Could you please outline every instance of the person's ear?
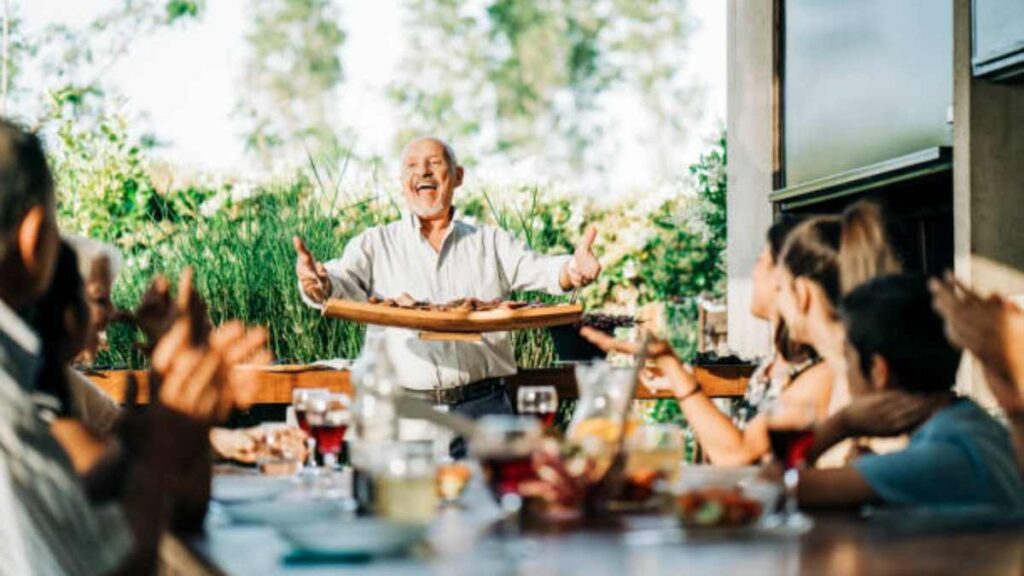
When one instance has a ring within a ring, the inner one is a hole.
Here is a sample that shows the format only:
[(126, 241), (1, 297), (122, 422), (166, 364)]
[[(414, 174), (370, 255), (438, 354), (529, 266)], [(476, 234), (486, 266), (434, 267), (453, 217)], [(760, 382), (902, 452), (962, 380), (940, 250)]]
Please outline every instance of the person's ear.
[(890, 388), (890, 381), (891, 373), (887, 362), (881, 355), (874, 354), (872, 358), (871, 367), (869, 377), (872, 388), (877, 391), (881, 391)]
[(809, 313), (813, 297), (813, 288), (811, 284), (806, 278), (798, 277), (793, 280), (794, 284), (794, 292), (798, 311), (805, 316)]
[(45, 205), (36, 205), (29, 209), (19, 224), (17, 231), (17, 248), (25, 268), (33, 273), (43, 265), (42, 244), (44, 240), (45, 229), (47, 214)]
[(455, 172), (455, 178), (454, 187), (458, 187), (463, 184), (464, 174), (464, 168), (461, 166), (457, 166)]

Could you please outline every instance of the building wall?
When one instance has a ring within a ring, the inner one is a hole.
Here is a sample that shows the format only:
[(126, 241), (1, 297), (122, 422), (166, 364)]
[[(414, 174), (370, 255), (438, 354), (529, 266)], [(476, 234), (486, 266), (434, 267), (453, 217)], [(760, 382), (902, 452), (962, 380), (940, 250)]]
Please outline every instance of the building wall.
[[(972, 77), (970, 64), (971, 50), (970, 0), (954, 0), (954, 213), (956, 274), (969, 284), (986, 293), (994, 291), (1015, 296), (1024, 295), (1024, 84), (997, 83)], [(962, 372), (961, 389), (986, 401), (990, 400), (978, 369), (968, 364)]]
[(728, 150), (728, 232), (727, 255), (728, 285), (728, 345), (734, 350), (745, 355), (759, 355), (768, 352), (770, 345), (769, 329), (766, 323), (755, 319), (749, 314), (751, 286), (751, 271), (764, 242), (764, 238), (772, 218), (772, 208), (768, 198), (772, 188), (772, 118), (773, 50), (773, 0), (729, 0), (727, 32), (728, 70), (728, 113), (727, 128)]

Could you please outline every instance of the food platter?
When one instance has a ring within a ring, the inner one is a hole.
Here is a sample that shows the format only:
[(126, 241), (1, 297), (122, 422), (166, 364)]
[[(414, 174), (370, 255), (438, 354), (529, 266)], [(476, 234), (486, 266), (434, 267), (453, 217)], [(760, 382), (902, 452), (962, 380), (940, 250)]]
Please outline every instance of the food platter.
[(485, 310), (469, 310), (446, 306), (427, 309), (420, 307), (405, 307), (379, 303), (360, 302), (332, 298), (324, 305), (323, 316), (367, 324), (421, 330), (429, 333), (472, 334), (539, 328), (571, 324), (579, 321), (584, 309), (578, 304), (543, 305), (515, 303), (515, 306), (495, 306)]

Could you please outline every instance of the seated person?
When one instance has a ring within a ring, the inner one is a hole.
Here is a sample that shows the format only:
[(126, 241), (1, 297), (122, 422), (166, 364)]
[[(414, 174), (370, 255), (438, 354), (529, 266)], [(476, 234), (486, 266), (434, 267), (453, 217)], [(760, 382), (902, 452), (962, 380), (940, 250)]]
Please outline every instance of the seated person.
[(1008, 418), (1014, 438), (1018, 464), (1024, 476), (1024, 310), (998, 294), (983, 298), (954, 279), (950, 274), (943, 280), (933, 279), (929, 286), (933, 295), (933, 305), (945, 321), (946, 334), (954, 344), (971, 352), (981, 361), (987, 383)]
[[(752, 272), (753, 284), (750, 312), (756, 317), (770, 322), (775, 336), (775, 350), (751, 377), (744, 399), (744, 411), (741, 424), (737, 424), (705, 395), (694, 377), (665, 342), (655, 341), (649, 348), (649, 355), (664, 376), (645, 379), (645, 385), (652, 389), (668, 389), (673, 393), (683, 414), (712, 463), (718, 465), (748, 465), (759, 461), (770, 450), (765, 415), (760, 411), (764, 404), (777, 398), (796, 399), (814, 404), (820, 417), (826, 417), (832, 390), (832, 374), (828, 366), (822, 362), (812, 347), (790, 341), (787, 327), (780, 321), (775, 306), (777, 287), (776, 276), (779, 257), (787, 235), (800, 222), (792, 217), (778, 219), (768, 231), (766, 243)], [(638, 346), (628, 342), (618, 341), (605, 333), (584, 327), (580, 334), (606, 352), (636, 353)]]
[[(76, 363), (92, 362), (105, 339), (104, 334), (109, 324), (117, 319), (136, 321), (149, 343), (156, 342), (166, 329), (174, 310), (169, 284), (160, 276), (147, 289), (135, 314), (115, 311), (111, 298), (112, 289), (120, 268), (121, 256), (114, 246), (81, 236), (64, 236), (53, 283), (37, 318), (36, 327), (52, 342), (63, 342), (64, 349), (40, 376), (40, 387), (66, 404), (61, 418), (54, 422), (53, 431), (68, 452), (78, 471), (83, 472), (95, 464), (99, 446), (110, 436), (122, 413), (120, 406), (103, 390), (77, 370), (68, 366), (72, 357)], [(218, 427), (211, 429), (210, 441), (217, 457), (249, 464), (255, 463), (258, 450), (265, 436), (263, 426), (240, 430)], [(296, 453), (303, 457), (305, 452), (304, 433), (297, 427), (280, 437), (288, 440)]]
[(0, 118), (0, 511), (0, 556), (5, 574), (152, 574), (159, 540), (179, 502), (189, 504), (190, 519), (201, 520), (209, 494), (209, 466), (202, 457), (210, 425), (232, 407), (231, 391), (224, 376), (238, 363), (263, 351), (267, 336), (262, 330), (250, 331), (239, 323), (212, 336), (196, 332), (197, 299), (187, 274), (180, 291), (181, 312), (154, 351), (153, 376), (163, 383), (146, 412), (131, 411), (140, 434), (130, 436), (124, 466), (114, 469), (125, 489), (116, 494), (116, 499), (99, 505), (87, 498), (85, 487), (29, 395), (36, 385), (42, 346), (39, 336), (26, 321), (52, 282), (59, 246), (54, 182), (38, 137)]
[(832, 445), (847, 438), (861, 436), (889, 436), (912, 431), (907, 448), (887, 455), (866, 455), (843, 468), (806, 470), (801, 474), (798, 496), (802, 507), (842, 507), (874, 503), (915, 506), (972, 505), (1024, 506), (1024, 484), (1017, 470), (1010, 438), (1005, 428), (971, 400), (951, 394), (961, 354), (944, 338), (941, 318), (931, 309), (931, 300), (923, 278), (910, 275), (891, 275), (872, 280), (853, 290), (843, 300), (840, 312), (846, 335), (845, 353), (852, 403), (818, 427), (808, 458), (810, 462)]

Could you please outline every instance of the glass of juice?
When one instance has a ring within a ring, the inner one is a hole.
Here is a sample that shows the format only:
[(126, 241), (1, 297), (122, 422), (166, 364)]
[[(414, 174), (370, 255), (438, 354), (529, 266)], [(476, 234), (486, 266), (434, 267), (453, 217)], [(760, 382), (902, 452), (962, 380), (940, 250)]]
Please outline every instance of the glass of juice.
[(636, 495), (652, 495), (658, 483), (674, 484), (679, 478), (684, 452), (684, 440), (682, 431), (679, 426), (672, 424), (645, 424), (638, 427), (627, 437), (625, 447), (627, 454), (626, 470), (627, 488)]
[(436, 472), (433, 443), (429, 441), (416, 441), (412, 442), (394, 442), (381, 447), (382, 453), (381, 465), (374, 475), (375, 513), (379, 516), (398, 522), (417, 524), (428, 524), (435, 516), (438, 505), (438, 499), (436, 491)]

